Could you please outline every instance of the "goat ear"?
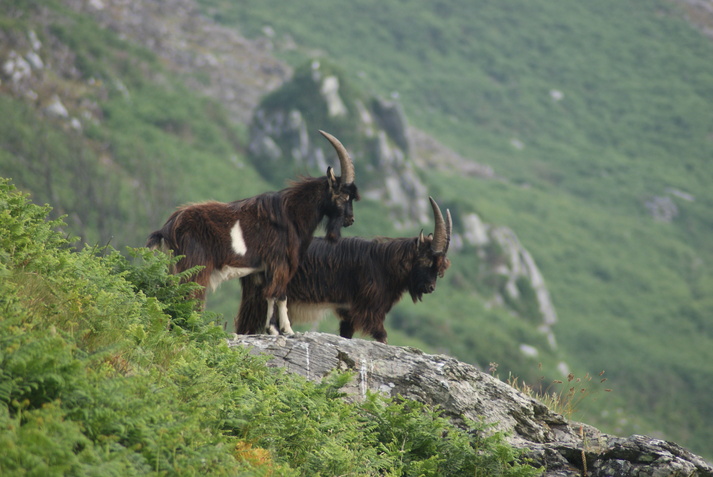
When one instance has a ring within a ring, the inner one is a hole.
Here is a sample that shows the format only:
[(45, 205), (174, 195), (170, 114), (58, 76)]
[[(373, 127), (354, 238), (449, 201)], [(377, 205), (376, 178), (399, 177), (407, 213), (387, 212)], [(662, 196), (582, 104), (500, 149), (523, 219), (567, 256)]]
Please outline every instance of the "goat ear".
[(335, 187), (337, 179), (331, 166), (329, 166), (326, 173), (329, 183), (331, 187)]

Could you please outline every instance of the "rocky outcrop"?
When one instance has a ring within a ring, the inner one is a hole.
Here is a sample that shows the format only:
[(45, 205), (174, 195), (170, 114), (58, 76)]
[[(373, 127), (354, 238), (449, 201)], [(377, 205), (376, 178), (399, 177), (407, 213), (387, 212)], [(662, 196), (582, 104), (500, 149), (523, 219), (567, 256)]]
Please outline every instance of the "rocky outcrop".
[[(505, 226), (488, 224), (475, 212), (468, 212), (460, 215), (457, 221), (458, 225), (453, 235), (451, 247), (454, 252), (468, 251), (479, 256), (479, 265), (471, 271), (477, 275), (477, 282), (485, 284), (483, 294), (486, 298), (488, 306), (504, 307), (511, 313), (530, 324), (547, 338), (547, 350), (540, 345), (524, 342), (519, 344), (520, 353), (535, 359), (543, 353), (557, 350), (554, 328), (558, 320), (556, 310), (543, 275), (532, 255), (522, 244), (513, 230)], [(563, 377), (570, 373), (569, 365), (562, 361), (556, 365)]]
[[(458, 155), (425, 133), (409, 126), (401, 104), (397, 100), (363, 96), (346, 90), (338, 74), (318, 60), (313, 60), (308, 70), (301, 69), (277, 91), (280, 98), (279, 105), (270, 97), (256, 110), (251, 124), (249, 151), (255, 164), (264, 166), (263, 174), (270, 178), (270, 171), (276, 170), (284, 173), (286, 167), (323, 171), (326, 167), (321, 139), (316, 139), (316, 130), (328, 123), (338, 124), (351, 135), (347, 144), (359, 170), (359, 185), (364, 197), (385, 204), (397, 228), (407, 228), (429, 223), (428, 190), (419, 174), (435, 169), (490, 179), (496, 178), (493, 169)], [(304, 102), (303, 97), (310, 97), (310, 102)], [(325, 116), (317, 111), (327, 111)]]
[(146, 2), (129, 2), (122, 0), (62, 0), (75, 11), (90, 15), (102, 26), (116, 32), (123, 37), (130, 38), (158, 55), (170, 71), (179, 74), (189, 88), (216, 99), (227, 108), (233, 120), (242, 123), (248, 123), (255, 107), (263, 95), (276, 88), (291, 75), (291, 68), (274, 57), (269, 42), (248, 39), (232, 28), (224, 27), (202, 14), (195, 0), (166, 0)]
[[(129, 2), (122, 0), (63, 0), (63, 4), (76, 11), (91, 16), (100, 25), (153, 51), (170, 73), (178, 75), (189, 88), (216, 99), (225, 106), (234, 121), (245, 124), (249, 122), (254, 109), (265, 94), (276, 88), (292, 75), (291, 67), (273, 57), (269, 42), (247, 39), (234, 29), (224, 27), (202, 14), (195, 0), (164, 0), (148, 2)], [(81, 122), (101, 120), (101, 109), (89, 97), (105, 98), (108, 84), (93, 78), (83, 78), (75, 65), (74, 53), (53, 34), (49, 26), (67, 21), (51, 9), (39, 5), (33, 12), (33, 21), (45, 26), (44, 32), (29, 30), (25, 36), (0, 29), (0, 88), (4, 85), (15, 95), (37, 104), (47, 116), (63, 119), (74, 129), (81, 127)], [(129, 98), (131, 93), (117, 79), (111, 85)], [(161, 79), (154, 71), (155, 79), (159, 83)], [(72, 87), (67, 87), (68, 81), (74, 82)]]
[(713, 1), (709, 0), (672, 0), (681, 4), (683, 7), (685, 14), (687, 20), (704, 35), (713, 40)]
[(675, 220), (679, 214), (679, 208), (676, 203), (676, 200), (682, 200), (688, 202), (694, 202), (696, 197), (686, 192), (672, 188), (667, 188), (664, 195), (654, 196), (649, 198), (644, 202), (644, 206), (655, 220), (669, 223)]
[(483, 222), (477, 213), (472, 212), (461, 217), (462, 229), (454, 241), (454, 249), (461, 249), (465, 247), (474, 247), (483, 264), (480, 274), (500, 276), (502, 280), (490, 280), (502, 284), (496, 291), (495, 299), (498, 305), (506, 304), (515, 310), (525, 310), (524, 302), (531, 302), (528, 318), (538, 320), (538, 330), (546, 335), (551, 348), (556, 350), (556, 343), (552, 327), (557, 323), (557, 314), (543, 276), (530, 252), (524, 247), (512, 229)]
[(713, 477), (713, 467), (697, 456), (671, 442), (635, 435), (625, 438), (608, 435), (589, 425), (572, 422), (549, 410), (546, 406), (472, 366), (443, 355), (428, 355), (414, 348), (404, 348), (356, 339), (349, 340), (333, 335), (318, 333), (305, 333), (292, 336), (237, 336), (228, 342), (230, 346), (249, 346), (252, 352), (271, 355), (270, 365), (281, 367), (312, 380), (317, 380), (334, 371), (350, 371), (355, 376), (344, 389), (350, 399), (363, 399), (367, 392), (379, 392), (392, 397), (399, 396), (439, 407), (457, 425), (464, 426), (464, 418), (492, 424), (494, 430), (507, 432), (511, 443), (518, 448), (525, 448), (534, 465), (545, 467), (545, 476), (553, 477), (656, 476), (690, 476)]
[[(82, 128), (82, 121), (94, 121), (100, 114), (99, 109), (94, 101), (87, 98), (88, 93), (103, 95), (102, 88), (94, 82), (83, 81), (75, 65), (75, 54), (46, 29), (42, 33), (44, 43), (33, 28), (25, 31), (0, 29), (0, 94), (7, 94), (20, 99), (34, 106), (42, 116), (53, 119), (77, 131)], [(39, 26), (51, 24), (52, 16), (46, 9), (38, 8), (36, 13)], [(71, 88), (66, 84), (73, 84)]]
[[(397, 101), (371, 97), (345, 90), (343, 78), (330, 66), (325, 66), (322, 61), (313, 60), (309, 66), (298, 71), (293, 78), (279, 89), (276, 96), (269, 98), (256, 110), (251, 124), (249, 150), (254, 163), (263, 166), (263, 174), (269, 177), (272, 170), (284, 171), (288, 169), (325, 171), (326, 167), (323, 141), (316, 136), (316, 131), (328, 124), (338, 124), (350, 137), (346, 144), (355, 159), (359, 176), (359, 185), (365, 197), (382, 202), (390, 211), (395, 223), (403, 227), (429, 222), (428, 192), (409, 156), (409, 140), (406, 116)], [(331, 131), (341, 137), (340, 131)]]

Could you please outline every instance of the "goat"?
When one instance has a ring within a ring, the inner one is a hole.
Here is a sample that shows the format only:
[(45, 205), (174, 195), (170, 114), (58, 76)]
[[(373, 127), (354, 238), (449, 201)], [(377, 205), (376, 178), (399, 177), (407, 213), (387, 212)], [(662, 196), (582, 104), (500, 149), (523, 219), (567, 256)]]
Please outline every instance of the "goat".
[[(261, 272), (265, 280), (263, 294), (267, 307), (266, 319), (269, 323), (275, 304), (279, 314), (279, 326), (281, 331), (292, 334), (285, 301), (287, 284), (296, 272), (301, 259), (312, 240), (315, 229), (326, 216), (326, 238), (333, 241), (340, 237), (342, 226), (347, 227), (354, 223), (352, 202), (360, 198), (354, 179), (354, 166), (344, 146), (333, 136), (323, 131), (318, 131), (335, 147), (340, 163), (342, 177), (336, 177), (332, 168), (328, 167), (326, 176), (316, 178), (306, 177), (277, 192), (269, 192), (249, 198), (226, 203), (212, 201), (181, 206), (173, 213), (161, 229), (150, 234), (146, 246), (154, 249), (159, 248), (184, 257), (177, 262), (174, 272), (179, 273), (196, 266), (205, 267), (189, 278), (204, 287), (193, 296), (204, 302), (208, 286), (213, 290), (223, 281)], [(278, 329), (270, 330), (277, 335)]]
[[(429, 197), (435, 220), (434, 234), (426, 236), (422, 232), (415, 238), (380, 238), (369, 240), (353, 237), (331, 242), (315, 238), (305, 254), (296, 274), (287, 286), (288, 312), (293, 323), (305, 323), (318, 321), (330, 310), (340, 318), (340, 336), (351, 339), (355, 330), (370, 334), (377, 341), (387, 343), (387, 334), (384, 325), (386, 315), (408, 289), (414, 302), (421, 301), (422, 295), (435, 291), (437, 277), (442, 277), (451, 263), (446, 256), (451, 234), (452, 223), (449, 210), (445, 221), (438, 205)], [(243, 297), (235, 325), (238, 334), (253, 334), (264, 331), (262, 318), (265, 314), (262, 292), (262, 277), (258, 274), (241, 279)]]

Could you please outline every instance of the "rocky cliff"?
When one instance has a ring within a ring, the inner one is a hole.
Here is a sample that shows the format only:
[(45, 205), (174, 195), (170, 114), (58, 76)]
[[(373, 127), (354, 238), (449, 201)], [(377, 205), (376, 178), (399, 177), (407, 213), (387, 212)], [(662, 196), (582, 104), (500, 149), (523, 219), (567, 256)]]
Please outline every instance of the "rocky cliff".
[(230, 346), (249, 346), (253, 352), (271, 355), (270, 365), (284, 368), (312, 380), (317, 380), (334, 371), (350, 371), (355, 376), (344, 389), (348, 399), (363, 399), (368, 391), (415, 400), (439, 408), (458, 425), (463, 426), (463, 417), (493, 425), (493, 430), (508, 432), (510, 442), (516, 447), (529, 449), (527, 454), (536, 466), (543, 466), (548, 477), (661, 476), (713, 476), (713, 466), (674, 443), (639, 435), (619, 437), (606, 434), (588, 425), (569, 421), (542, 404), (472, 366), (443, 355), (428, 355), (414, 348), (402, 348), (358, 339), (348, 340), (334, 335), (311, 332), (292, 336), (237, 336), (228, 342)]

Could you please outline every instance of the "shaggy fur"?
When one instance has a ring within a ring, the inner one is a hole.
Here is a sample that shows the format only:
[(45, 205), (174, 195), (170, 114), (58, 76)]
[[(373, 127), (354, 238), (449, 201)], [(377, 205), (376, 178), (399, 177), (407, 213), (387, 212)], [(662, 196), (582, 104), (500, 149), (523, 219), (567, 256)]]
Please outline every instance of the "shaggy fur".
[[(430, 235), (411, 238), (382, 238), (371, 240), (359, 238), (343, 238), (335, 242), (315, 238), (308, 249), (295, 275), (287, 286), (288, 312), (293, 323), (317, 321), (330, 310), (340, 318), (340, 335), (350, 339), (356, 330), (372, 336), (375, 340), (386, 343), (387, 335), (384, 325), (385, 316), (401, 298), (404, 292), (408, 291), (414, 302), (421, 300), (423, 294), (431, 293), (435, 290), (437, 277), (442, 277), (451, 263), (446, 256), (448, 241), (450, 237), (450, 213), (447, 224), (443, 224), (441, 235), (446, 235), (446, 242), (433, 250), (434, 237)], [(236, 332), (242, 334), (262, 333), (264, 329), (265, 306), (261, 291), (264, 286), (260, 274), (241, 279), (243, 296), (236, 322)]]
[[(177, 264), (175, 272), (179, 273), (195, 266), (205, 267), (189, 279), (205, 287), (195, 296), (204, 301), (207, 286), (217, 286), (221, 281), (263, 271), (265, 284), (262, 297), (273, 302), (285, 300), (287, 284), (296, 272), (302, 256), (311, 242), (315, 230), (326, 217), (326, 238), (336, 241), (340, 236), (341, 227), (351, 225), (354, 221), (352, 202), (359, 199), (359, 193), (353, 181), (353, 167), (345, 149), (334, 137), (323, 133), (332, 142), (340, 157), (343, 175), (350, 176), (352, 183), (343, 183), (341, 176), (336, 178), (330, 166), (325, 177), (301, 179), (279, 192), (269, 192), (250, 198), (227, 203), (207, 202), (183, 206), (173, 213), (161, 229), (150, 234), (146, 246), (172, 251), (176, 255), (184, 256)], [(238, 220), (246, 251), (238, 254), (233, 247), (231, 231)]]

